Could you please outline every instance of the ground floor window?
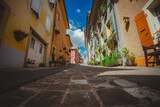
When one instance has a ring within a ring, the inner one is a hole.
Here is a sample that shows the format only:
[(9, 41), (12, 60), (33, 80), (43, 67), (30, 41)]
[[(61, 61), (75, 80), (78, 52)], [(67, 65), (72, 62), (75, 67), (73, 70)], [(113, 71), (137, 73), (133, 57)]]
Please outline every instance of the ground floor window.
[(35, 41), (35, 39), (33, 38), (31, 38), (30, 46), (33, 50), (34, 49)]
[(39, 53), (42, 54), (43, 47), (40, 43)]

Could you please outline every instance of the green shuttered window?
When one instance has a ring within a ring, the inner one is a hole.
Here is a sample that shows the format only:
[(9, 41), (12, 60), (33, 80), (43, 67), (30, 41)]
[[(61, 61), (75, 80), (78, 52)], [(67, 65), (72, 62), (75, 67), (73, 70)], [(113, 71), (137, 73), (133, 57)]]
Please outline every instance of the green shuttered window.
[(107, 6), (108, 8), (110, 4), (110, 0), (107, 0)]
[(111, 14), (109, 21), (110, 21), (111, 31), (113, 33), (115, 29), (114, 26), (113, 22), (113, 18)]
[(101, 46), (101, 39), (99, 35), (99, 46)]
[(104, 42), (105, 42), (107, 38), (106, 27), (104, 25), (103, 32), (103, 36)]

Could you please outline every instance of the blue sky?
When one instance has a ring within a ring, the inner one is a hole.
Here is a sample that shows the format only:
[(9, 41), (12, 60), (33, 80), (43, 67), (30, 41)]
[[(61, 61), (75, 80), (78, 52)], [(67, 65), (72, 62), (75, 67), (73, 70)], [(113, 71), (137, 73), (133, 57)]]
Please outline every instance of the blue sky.
[[(70, 28), (67, 32), (70, 36), (71, 37), (71, 41), (74, 47), (79, 47), (80, 51), (81, 54), (84, 59), (84, 55), (88, 54), (87, 53), (87, 48), (85, 48), (84, 35), (83, 28), (86, 27), (87, 12), (91, 10), (93, 0), (65, 0), (66, 9), (69, 22)], [(87, 62), (87, 60), (83, 61), (86, 62)]]

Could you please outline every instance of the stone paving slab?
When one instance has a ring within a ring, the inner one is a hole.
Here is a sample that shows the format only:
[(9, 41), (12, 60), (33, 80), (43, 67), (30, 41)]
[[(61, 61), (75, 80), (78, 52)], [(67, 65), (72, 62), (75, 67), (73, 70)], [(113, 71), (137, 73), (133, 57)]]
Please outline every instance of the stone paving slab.
[(60, 103), (61, 105), (61, 100), (64, 94), (63, 92), (53, 91), (45, 91), (40, 93), (35, 97), (31, 99), (33, 100), (31, 100), (24, 105), (24, 107), (59, 107)]
[(88, 84), (87, 80), (83, 79), (81, 80), (71, 80), (71, 83), (76, 84)]
[(72, 90), (76, 91), (79, 90), (77, 91), (86, 90), (91, 90), (91, 87), (88, 85), (82, 84), (76, 85), (78, 84), (71, 84), (69, 88), (72, 92)]
[(35, 93), (31, 91), (21, 90), (18, 89), (10, 92), (8, 92), (0, 96), (0, 107), (13, 107), (17, 106), (29, 98), (35, 94)]
[(69, 93), (64, 101), (64, 105), (63, 103), (64, 106), (73, 107), (78, 107), (76, 106), (81, 107), (99, 107), (99, 104), (92, 92), (85, 91), (83, 92), (71, 92)]
[(21, 87), (28, 88), (33, 88), (40, 89), (44, 89), (49, 86), (48, 84), (44, 84), (36, 82), (33, 82), (29, 83)]
[(118, 89), (105, 89), (101, 90), (98, 90), (97, 92), (98, 94), (101, 98), (103, 102), (106, 107), (110, 106), (119, 105), (135, 105), (139, 104), (139, 100), (130, 95), (126, 92), (122, 90)]
[(58, 90), (61, 91), (66, 91), (69, 86), (70, 85), (64, 84), (54, 84), (50, 85), (47, 89), (47, 90), (54, 91)]

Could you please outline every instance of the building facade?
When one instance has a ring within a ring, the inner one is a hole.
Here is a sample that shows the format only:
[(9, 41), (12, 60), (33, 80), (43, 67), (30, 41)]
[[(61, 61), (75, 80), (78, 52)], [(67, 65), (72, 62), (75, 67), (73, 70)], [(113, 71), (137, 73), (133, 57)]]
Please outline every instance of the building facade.
[[(44, 63), (47, 66), (49, 66), (49, 61), (51, 61), (52, 60), (53, 46), (58, 49), (59, 43), (58, 45), (56, 41), (62, 40), (66, 46), (67, 42), (67, 38), (65, 32), (68, 27), (69, 29), (68, 23), (66, 19), (67, 17), (65, 9), (65, 5), (63, 0), (59, 1), (60, 0), (49, 0), (51, 1), (45, 0), (13, 0), (15, 1), (9, 0), (1, 0), (0, 3), (0, 16), (2, 16), (0, 19), (0, 67), (4, 68), (7, 67), (26, 67), (28, 61), (29, 62), (34, 62), (35, 66), (37, 66), (38, 67), (40, 63)], [(62, 35), (63, 33), (64, 38), (56, 38), (56, 35), (54, 35), (54, 32), (56, 32), (54, 28), (57, 28), (58, 26), (61, 33)], [(54, 18), (56, 10), (55, 7), (55, 3), (57, 3), (58, 7), (57, 12), (59, 12), (57, 18), (56, 22), (54, 24)], [(62, 29), (60, 25), (61, 24), (65, 26)], [(22, 35), (17, 35), (20, 33)], [(57, 52), (56, 57), (58, 57)]]
[(79, 63), (82, 64), (83, 64), (83, 59), (80, 53), (79, 54)]
[(76, 64), (80, 63), (79, 62), (79, 52), (78, 51), (79, 49), (75, 47), (72, 47), (71, 50), (71, 63)]
[[(155, 32), (160, 29), (159, 12), (159, 7), (160, 1), (158, 0), (145, 0), (141, 1), (135, 0), (124, 0), (126, 1), (118, 0), (98, 0), (100, 1), (93, 0), (92, 10), (87, 14), (87, 24), (85, 34), (85, 44), (87, 48), (88, 46), (88, 61), (94, 60), (98, 60), (100, 61), (107, 55), (109, 55), (113, 53), (113, 51), (108, 44), (111, 37), (115, 37), (112, 35), (116, 35), (117, 45), (116, 51), (117, 50), (120, 54), (122, 51), (122, 47), (126, 47), (130, 50), (129, 51), (134, 53), (136, 57), (136, 64), (142, 66), (140, 65), (145, 65), (144, 53), (142, 47), (143, 45), (147, 46), (152, 45), (157, 43), (157, 41), (153, 40), (153, 36), (155, 36)], [(123, 65), (125, 65), (126, 60), (123, 56)], [(96, 53), (100, 53), (98, 58), (96, 54)]]
[(55, 55), (55, 59), (60, 61), (64, 60), (65, 62), (69, 62), (69, 55), (70, 57), (69, 49), (71, 48), (72, 44), (70, 40), (69, 39), (69, 35), (66, 34), (66, 29), (69, 29), (69, 25), (66, 11), (65, 4), (64, 0), (61, 0), (59, 3), (59, 0), (57, 0), (57, 3), (55, 7), (55, 12), (53, 20), (54, 20), (54, 31), (52, 41), (52, 45), (50, 53)]

